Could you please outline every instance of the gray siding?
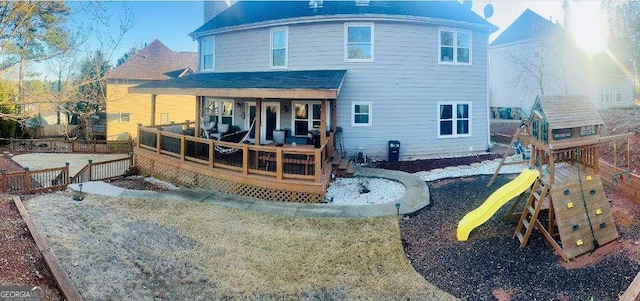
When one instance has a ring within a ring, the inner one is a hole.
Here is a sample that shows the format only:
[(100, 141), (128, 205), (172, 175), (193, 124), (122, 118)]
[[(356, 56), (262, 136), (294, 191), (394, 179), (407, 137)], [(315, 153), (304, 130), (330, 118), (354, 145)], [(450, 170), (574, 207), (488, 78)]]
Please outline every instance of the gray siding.
[[(487, 33), (473, 31), (472, 44), (472, 66), (438, 65), (438, 27), (416, 23), (375, 21), (374, 26), (374, 63), (344, 63), (344, 22), (318, 23), (289, 26), (289, 41), (288, 70), (348, 69), (337, 105), (338, 126), (343, 127), (344, 149), (349, 157), (355, 154), (360, 146), (364, 147), (364, 153), (375, 158), (387, 159), (387, 140), (398, 140), (402, 143), (400, 156), (406, 158), (486, 150), (487, 143)], [(216, 72), (245, 71), (269, 71), (270, 28), (261, 28), (216, 35)], [(472, 101), (472, 116), (471, 137), (451, 138), (437, 138), (437, 131), (438, 101)], [(372, 127), (351, 127), (351, 105), (352, 101), (371, 101), (373, 106)]]

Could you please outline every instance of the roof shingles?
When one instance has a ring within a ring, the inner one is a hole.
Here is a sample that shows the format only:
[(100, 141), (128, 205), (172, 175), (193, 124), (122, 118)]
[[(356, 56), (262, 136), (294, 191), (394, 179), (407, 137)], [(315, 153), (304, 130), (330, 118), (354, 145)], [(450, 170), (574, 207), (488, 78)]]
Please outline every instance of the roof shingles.
[(197, 70), (198, 54), (194, 52), (178, 52), (172, 51), (157, 39), (149, 44), (136, 55), (121, 65), (109, 71), (107, 79), (132, 80), (162, 80), (175, 78), (188, 73), (192, 73)]
[(493, 25), (457, 1), (372, 1), (366, 6), (357, 6), (354, 1), (324, 1), (322, 7), (314, 9), (309, 7), (309, 1), (239, 1), (194, 31), (191, 35), (197, 36), (211, 30), (256, 23), (281, 20), (293, 18), (323, 16), (348, 15), (387, 15), (421, 17), (466, 22), (470, 24), (487, 26), (488, 28), (495, 29)]

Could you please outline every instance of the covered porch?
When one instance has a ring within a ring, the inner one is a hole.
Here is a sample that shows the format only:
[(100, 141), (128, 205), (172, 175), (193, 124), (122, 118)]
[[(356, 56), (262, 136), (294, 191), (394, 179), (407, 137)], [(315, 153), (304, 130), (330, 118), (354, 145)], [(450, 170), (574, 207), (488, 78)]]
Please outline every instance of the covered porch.
[(158, 125), (152, 119), (151, 126), (139, 126), (138, 145), (134, 152), (136, 164), (141, 171), (184, 185), (211, 189), (226, 193), (279, 201), (318, 202), (322, 201), (331, 177), (331, 160), (334, 153), (336, 121), (336, 103), (346, 70), (328, 71), (317, 71), (257, 72), (245, 73), (201, 73), (172, 80), (146, 84), (130, 88), (130, 93), (151, 94), (152, 111), (156, 95), (165, 94), (192, 95), (196, 98), (196, 121)]

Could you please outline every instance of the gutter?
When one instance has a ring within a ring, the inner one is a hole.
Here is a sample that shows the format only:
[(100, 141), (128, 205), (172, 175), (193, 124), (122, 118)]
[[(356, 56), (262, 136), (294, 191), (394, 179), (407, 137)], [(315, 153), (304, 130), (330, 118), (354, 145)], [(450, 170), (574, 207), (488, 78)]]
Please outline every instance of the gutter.
[(394, 16), (378, 14), (368, 14), (364, 15), (326, 15), (298, 17), (273, 20), (223, 27), (211, 30), (190, 33), (189, 36), (195, 39), (205, 36), (236, 31), (246, 30), (266, 27), (283, 26), (298, 24), (302, 24), (326, 22), (340, 22), (357, 20), (360, 21), (383, 21), (421, 23), (443, 26), (474, 28), (487, 31), (490, 34), (498, 30), (498, 27), (491, 25), (486, 25), (461, 21), (457, 21), (427, 17), (401, 16)]

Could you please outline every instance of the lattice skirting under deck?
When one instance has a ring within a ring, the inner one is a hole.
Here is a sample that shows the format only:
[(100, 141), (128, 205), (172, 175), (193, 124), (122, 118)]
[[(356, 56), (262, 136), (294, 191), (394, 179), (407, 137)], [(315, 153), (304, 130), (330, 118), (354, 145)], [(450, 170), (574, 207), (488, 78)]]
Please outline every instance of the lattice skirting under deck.
[(135, 164), (139, 171), (144, 174), (148, 174), (160, 179), (188, 187), (195, 187), (212, 190), (224, 193), (267, 200), (288, 202), (317, 203), (323, 201), (325, 194), (293, 191), (261, 187), (244, 184), (221, 179), (212, 176), (200, 174), (191, 171), (178, 168), (169, 164), (154, 161), (152, 158), (136, 155)]

